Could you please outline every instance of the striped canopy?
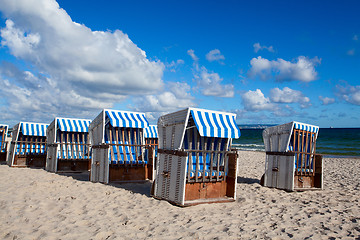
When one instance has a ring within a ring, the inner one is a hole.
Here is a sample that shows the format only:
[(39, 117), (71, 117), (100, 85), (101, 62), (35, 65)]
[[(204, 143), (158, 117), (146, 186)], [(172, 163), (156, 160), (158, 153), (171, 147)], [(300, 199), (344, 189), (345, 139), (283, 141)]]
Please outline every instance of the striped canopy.
[(145, 128), (149, 126), (149, 124), (146, 118), (144, 113), (131, 112), (114, 110), (105, 110), (105, 112), (110, 121), (110, 124), (114, 127), (119, 127), (140, 128)]
[(158, 136), (157, 125), (149, 125), (148, 127), (144, 129), (144, 137), (147, 138), (158, 138)]
[(4, 128), (5, 129), (5, 133), (7, 133), (8, 129), (8, 125), (2, 124), (0, 124), (0, 128)]
[(30, 136), (46, 136), (46, 130), (49, 124), (37, 123), (20, 122), (20, 128), (23, 135)]
[(85, 119), (79, 119), (61, 118), (57, 118), (57, 123), (60, 130), (66, 132), (88, 132), (88, 128), (91, 122), (91, 120)]
[(294, 123), (294, 129), (304, 130), (307, 131), (315, 133), (318, 133), (319, 129), (319, 127), (317, 126), (306, 124), (298, 122), (294, 122), (296, 121), (292, 122)]
[(235, 114), (229, 113), (212, 111), (201, 109), (191, 109), (191, 114), (193, 118), (200, 135), (206, 137), (234, 138), (239, 138), (241, 134), (239, 129), (236, 123)]

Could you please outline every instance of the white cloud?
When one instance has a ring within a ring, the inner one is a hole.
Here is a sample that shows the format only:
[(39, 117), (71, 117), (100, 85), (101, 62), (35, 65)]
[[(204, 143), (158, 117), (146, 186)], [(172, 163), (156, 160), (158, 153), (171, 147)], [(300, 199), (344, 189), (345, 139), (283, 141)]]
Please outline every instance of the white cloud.
[(251, 91), (251, 90), (241, 95), (245, 110), (252, 111), (259, 111), (266, 110), (271, 111), (276, 110), (277, 106), (275, 104), (271, 103), (270, 99), (265, 97), (263, 93), (262, 93), (260, 89), (255, 90), (257, 91)]
[(201, 93), (206, 96), (224, 97), (228, 98), (229, 97), (233, 97), (234, 95), (234, 86), (231, 84), (222, 84), (223, 78), (220, 77), (218, 73), (212, 72), (209, 71), (206, 67), (202, 66), (200, 68), (198, 61), (199, 60), (195, 54), (194, 55), (194, 50), (191, 50), (191, 49), (186, 52), (190, 55), (194, 61), (193, 65), (194, 67), (193, 71), (194, 73), (194, 80), (195, 80), (197, 84), (196, 88), (200, 89)]
[(280, 58), (276, 60), (270, 60), (263, 58), (261, 56), (251, 59), (250, 64), (251, 64), (251, 68), (248, 73), (249, 77), (253, 78), (258, 77), (264, 80), (271, 78), (274, 76), (277, 81), (294, 81), (309, 82), (313, 81), (317, 79), (317, 73), (315, 69), (315, 66), (320, 63), (320, 60), (316, 57), (312, 59), (309, 59), (303, 56), (298, 57), (295, 62), (291, 62), (284, 60)]
[(197, 61), (200, 59), (195, 55), (194, 50), (191, 49), (187, 51), (188, 55), (190, 55), (193, 60), (193, 61)]
[(299, 103), (302, 108), (308, 107), (311, 105), (310, 100), (309, 98), (305, 96), (302, 92), (288, 88), (289, 87), (284, 87), (283, 90), (282, 90), (278, 88), (274, 88), (270, 90), (270, 100), (275, 103)]
[(206, 96), (227, 97), (234, 97), (234, 87), (232, 84), (228, 84), (222, 85), (221, 83), (223, 80), (219, 75), (218, 73), (210, 72), (204, 67), (201, 67), (200, 74), (199, 76), (195, 76), (195, 80), (197, 81), (198, 85), (198, 86), (201, 90), (202, 94)]
[(150, 121), (154, 121), (160, 116), (167, 113), (175, 111), (179, 109), (196, 106), (193, 98), (190, 93), (191, 87), (187, 83), (179, 82), (169, 82), (166, 86), (167, 91), (161, 93), (156, 95), (149, 95), (141, 97), (136, 97), (134, 100), (137, 107), (131, 106), (129, 107), (137, 111), (145, 112)]
[(322, 105), (327, 105), (335, 103), (335, 100), (336, 99), (327, 97), (319, 96), (319, 99), (322, 103)]
[(265, 46), (261, 46), (260, 43), (256, 43), (254, 44), (253, 45), (255, 54), (256, 53), (261, 50), (265, 50), (264, 49), (269, 51), (270, 52), (274, 52), (274, 50), (273, 46), (268, 46), (270, 47)]
[(356, 86), (352, 86), (347, 84), (345, 84), (345, 86), (340, 85), (336, 85), (336, 93), (338, 97), (352, 104), (356, 105), (360, 105), (360, 85)]
[(355, 41), (358, 41), (359, 37), (358, 39), (358, 35), (354, 35), (352, 39)]
[(166, 68), (172, 72), (176, 72), (176, 70), (179, 66), (184, 64), (184, 60), (180, 59), (176, 60), (178, 61), (171, 61), (171, 62), (166, 64)]
[(211, 62), (214, 61), (218, 61), (225, 60), (225, 59), (224, 55), (222, 55), (219, 49), (215, 49), (213, 50), (212, 50), (208, 53), (206, 55), (206, 59)]
[[(28, 72), (21, 70), (29, 78), (23, 77), (16, 81), (3, 75), (2, 81), (8, 80), (12, 87), (20, 92), (30, 91), (30, 94), (26, 95), (26, 101), (30, 103), (37, 103), (40, 94), (54, 98), (58, 97), (63, 98), (61, 103), (79, 109), (86, 109), (107, 107), (129, 95), (136, 94), (149, 94), (156, 93), (163, 85), (162, 79), (164, 66), (161, 62), (148, 60), (146, 54), (132, 42), (126, 34), (119, 30), (113, 32), (93, 31), (84, 25), (73, 22), (65, 10), (60, 8), (56, 0), (1, 0), (0, 10), (7, 19), (5, 27), (1, 29), (1, 44), (9, 49), (10, 53), (19, 59), (31, 64), (33, 68), (32, 75), (37, 76), (31, 80)], [(27, 89), (25, 81), (39, 81), (41, 88), (41, 93), (36, 89)], [(41, 110), (59, 112), (57, 104), (53, 101), (43, 99), (49, 106)], [(9, 105), (16, 104), (17, 98), (7, 93)]]

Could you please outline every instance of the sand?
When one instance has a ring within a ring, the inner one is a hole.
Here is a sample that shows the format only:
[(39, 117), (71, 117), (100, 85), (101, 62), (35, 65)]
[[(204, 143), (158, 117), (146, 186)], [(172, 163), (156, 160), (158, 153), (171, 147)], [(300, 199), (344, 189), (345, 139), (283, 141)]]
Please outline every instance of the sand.
[(139, 184), (107, 185), (88, 182), (86, 174), (61, 175), (47, 172), (41, 169), (30, 169), (10, 168), (5, 165), (0, 165), (0, 239), (7, 239), (252, 239), (256, 238), (265, 239), (339, 239), (360, 239), (360, 159), (342, 158), (324, 158), (324, 191), (291, 192), (263, 187), (259, 184), (259, 180), (264, 171), (265, 154), (260, 152), (250, 152), (242, 151), (239, 165), (237, 192), (237, 201), (232, 203), (206, 204), (183, 208), (172, 205), (167, 202), (154, 199), (149, 196), (151, 183)]

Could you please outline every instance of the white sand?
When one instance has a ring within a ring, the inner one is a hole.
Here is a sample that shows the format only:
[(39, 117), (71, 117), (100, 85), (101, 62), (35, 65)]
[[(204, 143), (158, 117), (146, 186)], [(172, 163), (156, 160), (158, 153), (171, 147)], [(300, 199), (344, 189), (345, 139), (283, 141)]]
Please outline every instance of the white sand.
[(175, 239), (252, 239), (256, 238), (267, 239), (305, 238), (320, 239), (339, 238), (352, 239), (360, 237), (360, 159), (325, 158), (324, 191), (296, 192), (292, 193), (260, 186), (259, 180), (264, 171), (265, 153), (243, 151), (241, 156), (237, 189), (237, 201), (232, 203), (206, 204), (184, 208), (177, 207), (166, 202), (153, 199), (149, 196), (150, 184), (128, 184), (113, 186), (85, 181), (87, 176), (79, 174), (75, 178), (51, 173), (38, 169), (26, 169), (10, 168), (5, 165), (0, 165), (0, 239)]

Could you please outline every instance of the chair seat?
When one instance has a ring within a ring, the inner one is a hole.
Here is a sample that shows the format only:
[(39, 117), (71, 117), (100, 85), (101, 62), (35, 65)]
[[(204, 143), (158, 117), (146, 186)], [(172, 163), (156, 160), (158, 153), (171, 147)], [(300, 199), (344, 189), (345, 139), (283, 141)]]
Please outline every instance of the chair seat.
[[(190, 174), (190, 178), (194, 178), (196, 176), (196, 172), (195, 171), (191, 171)], [(196, 177), (200, 178), (203, 177), (203, 171), (198, 171), (198, 176)], [(211, 171), (207, 170), (205, 172), (205, 177), (209, 177), (210, 176), (210, 172)], [(223, 171), (219, 171), (219, 177), (223, 177), (224, 176), (224, 172)], [(212, 177), (216, 177), (217, 173), (217, 171), (212, 171)]]
[[(135, 164), (133, 165), (138, 164), (147, 164), (147, 161), (139, 160), (137, 162), (135, 161), (127, 161), (126, 160), (126, 164)], [(117, 161), (119, 162), (115, 161), (112, 161), (113, 164), (125, 164), (125, 162), (122, 160)]]

